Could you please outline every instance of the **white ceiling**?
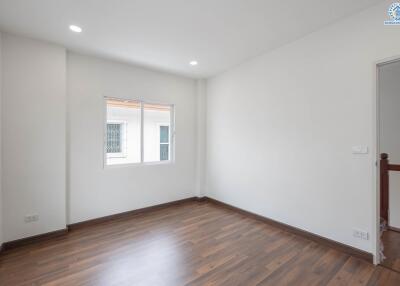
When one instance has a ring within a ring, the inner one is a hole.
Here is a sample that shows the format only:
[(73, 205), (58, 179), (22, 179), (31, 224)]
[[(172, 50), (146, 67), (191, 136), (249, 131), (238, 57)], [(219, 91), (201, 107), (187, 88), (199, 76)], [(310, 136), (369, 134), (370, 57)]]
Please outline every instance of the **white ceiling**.
[[(228, 69), (247, 59), (290, 42), (337, 20), (362, 10), (383, 0), (0, 0), (0, 30), (26, 35), (60, 44), (72, 50), (99, 55), (192, 77), (208, 77)], [(84, 29), (81, 34), (72, 33), (67, 27), (71, 24), (79, 25)], [(197, 67), (191, 67), (188, 62), (194, 59), (200, 63)]]

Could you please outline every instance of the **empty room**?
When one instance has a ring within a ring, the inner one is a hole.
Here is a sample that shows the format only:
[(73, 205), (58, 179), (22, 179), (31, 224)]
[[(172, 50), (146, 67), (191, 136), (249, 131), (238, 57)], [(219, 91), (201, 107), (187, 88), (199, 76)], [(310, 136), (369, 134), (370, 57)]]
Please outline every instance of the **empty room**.
[(67, 286), (146, 286), (381, 285), (400, 286), (400, 2), (381, 0), (57, 0), (0, 0), (0, 286), (62, 285)]

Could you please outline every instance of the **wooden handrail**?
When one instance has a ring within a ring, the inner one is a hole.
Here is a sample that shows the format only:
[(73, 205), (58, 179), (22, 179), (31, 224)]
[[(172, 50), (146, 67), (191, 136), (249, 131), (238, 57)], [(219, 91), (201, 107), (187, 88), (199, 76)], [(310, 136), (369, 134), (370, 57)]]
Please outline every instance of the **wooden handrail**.
[(380, 156), (380, 214), (381, 218), (388, 222), (389, 200), (389, 171), (400, 171), (400, 165), (390, 164), (389, 165), (389, 161), (388, 154), (384, 153), (383, 152)]
[(388, 170), (391, 171), (400, 171), (400, 165), (389, 164), (388, 166)]

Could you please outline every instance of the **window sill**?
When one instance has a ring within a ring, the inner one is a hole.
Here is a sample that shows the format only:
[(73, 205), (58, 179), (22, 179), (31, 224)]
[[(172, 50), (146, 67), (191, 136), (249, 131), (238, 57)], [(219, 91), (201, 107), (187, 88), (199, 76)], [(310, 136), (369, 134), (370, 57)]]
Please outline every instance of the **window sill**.
[(109, 165), (105, 164), (103, 167), (103, 169), (113, 169), (129, 167), (138, 167), (164, 165), (174, 165), (175, 163), (175, 161), (170, 160), (166, 160), (164, 161), (147, 162), (139, 163), (131, 163), (113, 164)]

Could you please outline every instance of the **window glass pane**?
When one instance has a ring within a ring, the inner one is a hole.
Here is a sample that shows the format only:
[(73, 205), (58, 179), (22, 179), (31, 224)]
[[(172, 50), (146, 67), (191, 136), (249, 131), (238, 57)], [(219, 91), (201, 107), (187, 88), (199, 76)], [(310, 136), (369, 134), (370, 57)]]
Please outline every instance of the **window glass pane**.
[(169, 144), (160, 144), (160, 159), (161, 161), (165, 160), (169, 160)]
[(144, 104), (143, 108), (144, 112), (144, 128), (143, 132), (144, 136), (144, 144), (143, 148), (144, 154), (144, 162), (155, 162), (163, 160), (169, 160), (169, 152), (161, 152), (166, 147), (161, 147), (160, 143), (165, 141), (167, 144), (169, 141), (169, 129), (171, 117), (171, 105)]
[(107, 126), (107, 153), (120, 153), (122, 152), (121, 147), (121, 124), (113, 123), (108, 123)]
[(108, 99), (106, 100), (107, 106), (107, 115), (106, 154), (107, 165), (134, 163), (139, 163), (141, 160), (141, 150), (140, 146), (141, 140), (140, 135), (141, 137), (141, 107), (140, 102), (134, 101), (129, 101)]
[(160, 143), (168, 143), (169, 141), (169, 126), (160, 126)]

